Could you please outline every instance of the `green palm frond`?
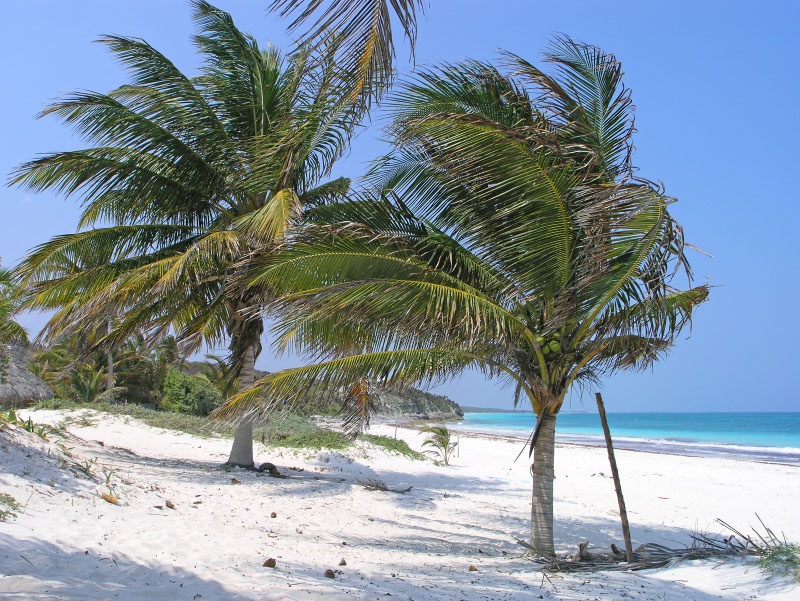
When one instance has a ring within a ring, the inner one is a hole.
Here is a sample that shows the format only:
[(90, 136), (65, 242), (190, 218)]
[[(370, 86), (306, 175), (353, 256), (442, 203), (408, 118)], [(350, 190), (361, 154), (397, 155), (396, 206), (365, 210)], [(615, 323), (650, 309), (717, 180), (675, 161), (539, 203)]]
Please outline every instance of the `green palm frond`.
[[(45, 109), (41, 115), (59, 117), (89, 144), (86, 149), (47, 155), (19, 166), (11, 182), (35, 191), (50, 190), (80, 197), (84, 208), (77, 233), (58, 236), (31, 251), (14, 274), (24, 289), (25, 308), (55, 310), (41, 336), (50, 341), (81, 328), (104, 333), (93, 338), (89, 349), (121, 345), (139, 332), (156, 339), (175, 332), (184, 351), (229, 340), (235, 366), (246, 348), (260, 348), (261, 316), (254, 313), (244, 320), (240, 310), (262, 298), (264, 293), (246, 291), (232, 278), (242, 262), (258, 250), (271, 253), (303, 219), (303, 206), (323, 206), (341, 199), (349, 187), (349, 179), (325, 182), (335, 161), (346, 151), (354, 125), (355, 108), (343, 86), (351, 80), (346, 67), (333, 60), (313, 60), (305, 49), (287, 57), (275, 47), (261, 48), (253, 37), (239, 30), (229, 14), (199, 0), (192, 2), (197, 33), (193, 40), (204, 61), (198, 76), (190, 78), (143, 39), (106, 35), (100, 40), (130, 72), (129, 81), (109, 93), (85, 92), (73, 94)], [(112, 333), (105, 332), (108, 316), (114, 316)]]
[(312, 386), (330, 392), (350, 389), (355, 382), (366, 379), (379, 389), (394, 389), (407, 387), (414, 383), (432, 383), (447, 380), (469, 367), (475, 367), (489, 373), (495, 369), (490, 362), (475, 354), (443, 349), (405, 349), (348, 356), (318, 363), (310, 366), (288, 369), (273, 373), (257, 381), (253, 387), (232, 397), (211, 416), (218, 419), (231, 420), (268, 413), (279, 407), (291, 407), (303, 402)]
[(416, 39), (418, 13), (424, 12), (423, 0), (330, 0), (326, 2), (299, 0), (271, 0), (269, 11), (277, 12), (283, 17), (293, 17), (288, 29), (292, 31), (305, 27), (298, 44), (301, 47), (323, 48), (334, 45), (338, 63), (354, 76), (348, 87), (353, 100), (369, 103), (380, 98), (393, 79), (395, 52), (392, 22), (394, 17), (411, 46), (412, 54)]
[(522, 58), (510, 53), (505, 53), (505, 58), (515, 74), (534, 86), (542, 95), (542, 106), (560, 126), (560, 136), (572, 154), (591, 153), (582, 162), (589, 164), (595, 163), (605, 181), (612, 181), (621, 176), (626, 177), (631, 171), (632, 136), (634, 129), (633, 107), (629, 90), (623, 86), (621, 64), (615, 57), (594, 46), (577, 42), (568, 36), (560, 35), (555, 38), (545, 55), (545, 60), (556, 67), (554, 75), (548, 75)]
[(12, 272), (6, 269), (0, 268), (0, 344), (17, 343), (28, 344), (28, 338), (27, 331), (14, 318), (21, 308), (20, 298), (18, 292), (18, 288), (14, 281)]
[[(593, 47), (560, 36), (546, 56), (556, 72), (549, 75), (508, 54), (509, 75), (489, 64), (472, 61), (425, 70), (403, 83), (389, 101), (394, 151), (376, 162), (367, 176), (367, 189), (351, 195), (347, 201), (308, 210), (309, 226), (296, 231), (281, 253), (263, 262), (255, 261), (247, 278), (251, 287), (273, 290), (276, 321), (273, 330), (280, 350), (290, 349), (318, 363), (269, 377), (258, 388), (267, 396), (300, 403), (305, 386), (342, 388), (364, 379), (380, 383), (395, 377), (404, 385), (451, 377), (468, 365), (477, 366), (515, 386), (515, 397), (526, 395), (536, 413), (558, 412), (571, 385), (596, 381), (604, 372), (648, 367), (668, 350), (708, 294), (707, 285), (681, 290), (670, 283), (681, 268), (692, 278), (683, 250), (683, 231), (667, 211), (674, 199), (646, 180), (630, 178), (629, 155), (633, 108), (616, 59)], [(226, 415), (271, 409), (256, 400), (258, 393), (245, 393), (226, 406)], [(417, 358), (458, 356), (458, 370), (417, 362)]]

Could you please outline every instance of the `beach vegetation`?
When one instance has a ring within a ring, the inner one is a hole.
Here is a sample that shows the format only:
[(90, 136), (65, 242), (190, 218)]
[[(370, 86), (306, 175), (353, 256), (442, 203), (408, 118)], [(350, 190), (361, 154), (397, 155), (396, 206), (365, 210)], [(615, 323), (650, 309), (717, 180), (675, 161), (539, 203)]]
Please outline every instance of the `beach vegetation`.
[[(511, 386), (515, 405), (524, 402), (539, 416), (531, 441), (533, 483), (531, 548), (544, 555), (553, 552), (553, 461), (556, 418), (570, 390), (596, 385), (601, 376), (621, 369), (645, 370), (665, 354), (709, 293), (708, 285), (693, 286), (683, 230), (668, 211), (674, 201), (660, 185), (638, 176), (632, 163), (634, 107), (617, 58), (597, 48), (559, 35), (545, 54), (549, 74), (518, 56), (503, 52), (501, 65), (472, 61), (423, 70), (403, 83), (387, 100), (394, 151), (374, 164), (364, 190), (346, 202), (323, 207), (325, 222), (297, 230), (289, 247), (271, 262), (247, 273), (248, 285), (282, 293), (274, 302), (276, 349), (292, 350), (315, 360), (312, 364), (267, 375), (250, 390), (232, 397), (217, 413), (228, 418), (309, 402), (304, 393), (313, 385), (344, 391), (360, 380), (382, 389), (444, 383), (472, 368)], [(682, 273), (690, 287), (675, 285)]]
[(164, 380), (164, 393), (159, 407), (163, 410), (189, 414), (206, 417), (223, 402), (222, 392), (206, 378), (188, 375), (173, 367), (167, 373)]
[(367, 434), (363, 434), (362, 438), (372, 444), (381, 447), (390, 452), (396, 453), (414, 460), (425, 460), (425, 455), (412, 449), (405, 440), (395, 438), (383, 435)]
[(6, 493), (0, 493), (0, 522), (8, 521), (13, 518), (17, 517), (15, 511), (21, 507), (14, 497)]
[(12, 344), (28, 344), (28, 337), (26, 331), (14, 317), (19, 310), (21, 302), (18, 293), (18, 289), (9, 270), (0, 268), (0, 384), (5, 384), (8, 379), (9, 368), (11, 363), (10, 348)]
[(774, 574), (785, 576), (789, 576), (796, 582), (800, 582), (800, 545), (785, 543), (771, 546), (760, 555), (759, 560), (762, 568)]
[(27, 330), (15, 319), (16, 313), (20, 310), (21, 299), (18, 294), (18, 287), (15, 283), (13, 277), (12, 272), (6, 269), (0, 268), (0, 344), (5, 346), (11, 344), (28, 344)]
[(303, 432), (285, 431), (275, 432), (271, 433), (271, 445), (279, 447), (315, 450), (327, 449), (336, 450), (341, 450), (346, 449), (352, 446), (352, 440), (348, 437), (337, 431), (322, 428), (318, 428), (311, 431)]
[[(147, 42), (137, 38), (109, 35), (99, 39), (132, 74), (129, 82), (108, 93), (80, 92), (53, 103), (40, 114), (59, 117), (90, 143), (86, 148), (44, 155), (17, 168), (12, 181), (32, 191), (50, 190), (80, 197), (83, 209), (77, 232), (60, 235), (33, 249), (17, 268), (16, 277), (25, 291), (24, 308), (54, 311), (42, 334), (49, 342), (83, 329), (100, 333), (88, 350), (106, 351), (123, 345), (134, 333), (142, 333), (149, 342), (174, 332), (179, 346), (187, 353), (203, 345), (228, 344), (232, 377), (244, 390), (252, 384), (255, 361), (261, 350), (262, 315), (246, 309), (263, 306), (262, 292), (234, 286), (232, 276), (241, 270), (238, 264), (258, 248), (268, 257), (309, 207), (323, 206), (348, 192), (349, 179), (327, 180), (334, 163), (346, 149), (358, 114), (355, 104), (340, 101), (341, 82), (350, 79), (349, 72), (330, 59), (326, 43), (287, 56), (273, 46), (261, 48), (253, 37), (237, 29), (230, 15), (201, 0), (192, 1), (198, 33), (193, 39), (203, 59), (200, 75), (190, 78)], [(241, 418), (229, 459), (232, 464), (252, 466), (252, 420)]]

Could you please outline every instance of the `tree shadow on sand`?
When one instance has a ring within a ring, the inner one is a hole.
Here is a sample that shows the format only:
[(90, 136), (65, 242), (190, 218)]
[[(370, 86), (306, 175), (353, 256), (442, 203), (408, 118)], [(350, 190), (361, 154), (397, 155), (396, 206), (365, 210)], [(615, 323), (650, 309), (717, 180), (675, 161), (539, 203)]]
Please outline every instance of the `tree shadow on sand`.
[[(237, 566), (236, 573), (246, 577), (237, 584), (222, 584), (229, 569), (216, 571), (213, 576), (200, 575), (188, 569), (154, 560), (146, 563), (119, 553), (86, 552), (80, 549), (35, 538), (18, 539), (0, 532), (0, 597), (11, 600), (34, 599), (45, 601), (112, 601), (118, 599), (146, 599), (150, 601), (306, 600), (323, 599), (334, 601), (353, 599), (397, 598), (429, 601), (546, 599), (564, 601), (620, 599), (687, 601), (738, 601), (742, 590), (705, 592), (679, 582), (653, 578), (660, 571), (640, 572), (636, 578), (620, 573), (598, 573), (573, 576), (551, 575), (546, 577), (537, 572), (533, 563), (519, 556), (481, 556), (470, 559), (458, 554), (466, 549), (430, 546), (432, 537), (419, 536), (416, 532), (376, 548), (375, 553), (385, 555), (380, 570), (347, 566), (335, 580), (323, 578), (315, 558), (293, 563), (291, 575), (250, 566)], [(441, 565), (408, 562), (393, 555), (392, 550), (414, 550), (418, 554), (441, 554)], [(748, 584), (745, 577), (738, 571), (739, 584)], [(467, 570), (468, 563), (479, 566), (475, 572)], [(370, 539), (363, 544), (375, 544)]]
[(42, 600), (97, 601), (117, 599), (146, 599), (156, 601), (199, 600), (256, 599), (243, 595), (239, 595), (212, 579), (202, 577), (184, 569), (155, 561), (145, 564), (116, 552), (103, 555), (37, 539), (18, 539), (0, 532), (0, 573), (4, 574), (0, 582), (0, 599), (33, 599)]

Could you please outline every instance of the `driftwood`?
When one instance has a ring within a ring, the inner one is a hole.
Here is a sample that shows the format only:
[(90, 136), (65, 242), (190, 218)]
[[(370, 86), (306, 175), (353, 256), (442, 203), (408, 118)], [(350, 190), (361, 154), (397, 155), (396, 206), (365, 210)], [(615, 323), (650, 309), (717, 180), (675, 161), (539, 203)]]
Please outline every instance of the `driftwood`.
[[(615, 544), (611, 545), (611, 553), (588, 552), (589, 541), (580, 543), (578, 552), (557, 557), (544, 557), (531, 554), (530, 558), (539, 565), (539, 569), (545, 572), (636, 571), (663, 567), (687, 560), (710, 559), (726, 559), (740, 557), (762, 556), (774, 547), (788, 544), (782, 540), (756, 515), (765, 531), (764, 535), (754, 529), (757, 540), (747, 535), (720, 519), (716, 521), (733, 534), (726, 536), (697, 533), (690, 535), (691, 546), (674, 548), (654, 543), (647, 543), (636, 548), (633, 553), (633, 561), (626, 561), (626, 555)], [(525, 541), (515, 538), (517, 543), (533, 552), (533, 547)]]
[[(636, 571), (663, 567), (686, 560), (730, 557), (745, 555), (741, 551), (732, 547), (721, 546), (716, 544), (705, 544), (709, 542), (698, 537), (690, 547), (672, 548), (652, 543), (639, 546), (633, 553), (633, 561), (627, 561), (626, 555), (617, 548), (615, 553), (600, 553), (596, 552), (590, 553), (586, 550), (587, 543), (582, 543), (578, 553), (560, 557), (532, 557), (533, 561), (540, 565), (539, 569), (546, 572), (569, 572), (622, 571)], [(530, 549), (530, 544), (517, 539), (518, 544)]]
[(411, 486), (404, 489), (392, 488), (387, 485), (381, 480), (374, 478), (363, 480), (356, 480), (359, 484), (368, 490), (386, 492), (390, 492), (400, 494), (404, 494), (409, 492), (413, 489)]

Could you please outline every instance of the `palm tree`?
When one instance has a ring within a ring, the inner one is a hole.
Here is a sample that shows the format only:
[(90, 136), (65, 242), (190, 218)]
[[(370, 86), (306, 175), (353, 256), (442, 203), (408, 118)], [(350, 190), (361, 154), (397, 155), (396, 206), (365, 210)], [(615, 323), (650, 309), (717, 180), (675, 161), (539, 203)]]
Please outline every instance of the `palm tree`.
[(682, 290), (670, 284), (678, 268), (691, 280), (681, 229), (666, 209), (672, 201), (660, 188), (635, 176), (630, 162), (634, 112), (618, 60), (598, 49), (561, 36), (554, 41), (545, 58), (555, 66), (553, 77), (514, 55), (504, 55), (510, 75), (486, 63), (469, 62), (428, 71), (405, 83), (390, 101), (395, 151), (373, 169), (369, 178), (381, 200), (358, 200), (325, 208), (328, 220), (342, 225), (310, 228), (298, 234), (278, 261), (253, 270), (253, 284), (285, 293), (272, 307), (282, 315), (275, 328), (277, 346), (307, 353), (316, 363), (267, 375), (256, 387), (231, 399), (218, 413), (224, 416), (271, 410), (281, 402), (300, 403), (311, 384), (339, 390), (364, 377), (380, 388), (444, 382), (473, 367), (514, 386), (514, 404), (525, 398), (539, 418), (531, 444), (533, 458), (532, 547), (541, 554), (553, 552), (554, 433), (557, 415), (573, 385), (594, 384), (600, 376), (621, 369), (645, 369), (666, 352), (709, 291), (705, 285)]
[[(35, 191), (53, 189), (68, 195), (80, 194), (84, 206), (77, 233), (61, 235), (34, 249), (18, 267), (17, 278), (29, 289), (25, 307), (57, 311), (43, 333), (50, 340), (67, 330), (107, 325), (108, 316), (114, 315), (113, 327), (95, 346), (121, 346), (134, 332), (143, 332), (151, 342), (174, 332), (186, 352), (228, 340), (235, 374), (244, 389), (251, 385), (263, 327), (261, 315), (243, 314), (242, 309), (261, 303), (254, 293), (231, 286), (236, 264), (256, 248), (267, 252), (278, 244), (306, 206), (323, 204), (347, 191), (350, 181), (343, 178), (321, 184), (347, 145), (353, 124), (351, 103), (341, 101), (341, 90), (349, 76), (331, 60), (323, 60), (326, 48), (285, 57), (275, 47), (261, 49), (253, 38), (237, 29), (230, 15), (201, 0), (193, 1), (198, 32), (193, 41), (205, 59), (199, 75), (190, 79), (144, 40), (110, 35), (100, 39), (133, 74), (130, 82), (109, 93), (81, 92), (53, 104), (41, 114), (59, 116), (92, 144), (83, 150), (50, 154), (20, 166), (12, 181)], [(236, 431), (230, 464), (252, 466), (252, 423), (244, 421)], [(94, 259), (109, 256), (101, 265)]]
[(393, 17), (410, 43), (412, 58), (417, 34), (417, 13), (424, 13), (425, 3), (421, 0), (331, 0), (325, 3), (314, 0), (272, 0), (268, 7), (271, 12), (277, 12), (283, 17), (295, 17), (289, 26), (290, 31), (296, 31), (306, 25), (298, 43), (300, 47), (336, 46), (337, 62), (353, 74), (348, 95), (352, 101), (364, 109), (368, 108), (373, 100), (379, 100), (394, 80), (395, 70), (393, 63), (395, 56), (392, 23)]
[(12, 277), (12, 273), (8, 270), (0, 268), (0, 344), (7, 345), (11, 343), (21, 343), (26, 344), (28, 341), (27, 331), (13, 318), (20, 307), (20, 300), (17, 293), (17, 288)]
[(13, 281), (11, 273), (7, 270), (0, 268), (0, 384), (4, 383), (8, 376), (8, 367), (10, 363), (10, 343), (20, 343), (27, 344), (28, 339), (26, 330), (13, 318), (19, 308), (19, 300), (16, 287)]
[(444, 426), (431, 426), (420, 429), (421, 432), (431, 434), (422, 444), (422, 446), (429, 446), (432, 448), (424, 452), (441, 458), (442, 463), (448, 467), (450, 457), (452, 452), (457, 446), (457, 442), (451, 442), (451, 433), (449, 429)]

